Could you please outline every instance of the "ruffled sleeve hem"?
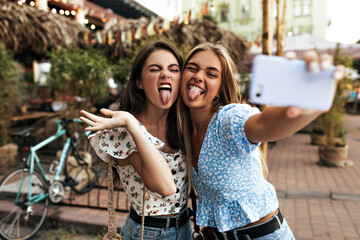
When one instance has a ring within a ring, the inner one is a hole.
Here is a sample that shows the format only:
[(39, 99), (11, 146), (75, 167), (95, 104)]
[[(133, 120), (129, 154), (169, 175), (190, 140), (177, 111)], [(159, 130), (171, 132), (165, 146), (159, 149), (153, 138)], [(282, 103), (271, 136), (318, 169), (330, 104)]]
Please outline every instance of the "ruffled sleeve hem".
[[(247, 225), (248, 224), (256, 221), (277, 209), (279, 206), (276, 196), (276, 194), (269, 199), (269, 196), (265, 195), (259, 196), (259, 194), (254, 193), (249, 196), (242, 196), (242, 200), (236, 200), (229, 202), (225, 202), (209, 203), (205, 204), (199, 203), (197, 214), (197, 221), (200, 226), (207, 226), (216, 227), (220, 232), (224, 232)], [(268, 194), (273, 194), (269, 192)]]
[[(136, 145), (131, 135), (125, 127), (121, 127), (112, 129), (99, 131), (89, 136), (90, 141), (92, 146), (97, 154), (103, 161), (107, 162), (111, 156), (112, 157), (118, 159), (124, 159), (131, 155), (133, 152), (137, 151)], [(163, 149), (164, 143), (147, 132), (146, 128), (140, 123), (139, 123), (144, 133), (157, 149)]]

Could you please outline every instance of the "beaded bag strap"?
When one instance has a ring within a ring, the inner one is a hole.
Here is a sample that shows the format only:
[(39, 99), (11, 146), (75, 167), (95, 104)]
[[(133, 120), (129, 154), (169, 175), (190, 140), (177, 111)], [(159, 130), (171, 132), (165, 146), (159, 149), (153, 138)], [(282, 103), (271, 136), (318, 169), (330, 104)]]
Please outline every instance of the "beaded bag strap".
[(123, 239), (119, 233), (117, 233), (116, 218), (116, 214), (114, 206), (114, 194), (113, 173), (113, 160), (114, 159), (110, 158), (107, 165), (108, 171), (107, 179), (108, 195), (108, 231), (103, 238), (103, 240), (121, 240)]

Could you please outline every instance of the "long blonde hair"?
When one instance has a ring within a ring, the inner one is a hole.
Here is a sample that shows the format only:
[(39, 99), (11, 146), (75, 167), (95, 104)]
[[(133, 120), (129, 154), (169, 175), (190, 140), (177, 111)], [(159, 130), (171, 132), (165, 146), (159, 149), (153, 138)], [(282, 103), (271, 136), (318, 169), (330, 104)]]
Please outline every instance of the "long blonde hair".
[[(211, 115), (217, 111), (219, 107), (232, 103), (241, 103), (241, 97), (240, 90), (238, 84), (234, 75), (236, 72), (236, 66), (229, 53), (229, 49), (224, 45), (220, 43), (202, 43), (193, 48), (187, 56), (184, 62), (183, 68), (184, 69), (191, 58), (196, 54), (203, 51), (211, 51), (215, 53), (218, 57), (221, 63), (222, 68), (221, 77), (220, 98), (212, 102)], [(177, 102), (178, 120), (179, 128), (183, 134), (185, 146), (186, 160), (187, 158), (188, 167), (189, 185), (191, 185), (192, 165), (192, 140), (193, 128), (192, 123), (190, 119), (189, 109), (184, 103), (180, 97)], [(267, 174), (267, 167), (261, 152), (260, 155), (264, 176), (268, 175)]]

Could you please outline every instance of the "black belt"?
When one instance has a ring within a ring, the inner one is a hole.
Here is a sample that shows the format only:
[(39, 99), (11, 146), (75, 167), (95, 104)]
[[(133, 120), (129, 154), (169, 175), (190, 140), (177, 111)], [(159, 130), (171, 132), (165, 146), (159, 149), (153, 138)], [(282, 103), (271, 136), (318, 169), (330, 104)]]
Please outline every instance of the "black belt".
[[(168, 227), (170, 228), (174, 227), (179, 228), (183, 225), (187, 223), (189, 218), (190, 218), (190, 212), (188, 208), (185, 208), (187, 209), (181, 211), (177, 216), (164, 217), (158, 216), (160, 217), (146, 216), (145, 215), (145, 220), (144, 225), (150, 227), (160, 228), (164, 228)], [(136, 211), (131, 208), (130, 209), (130, 218), (134, 221), (139, 224), (141, 224), (141, 216), (136, 213)], [(167, 227), (168, 220), (169, 218), (169, 224)]]
[[(233, 240), (237, 239), (242, 240), (248, 240), (261, 237), (271, 233), (278, 229), (281, 225), (283, 222), (283, 217), (281, 214), (280, 210), (278, 208), (278, 211), (271, 220), (265, 223), (246, 229), (242, 230), (240, 229), (236, 229), (225, 232), (219, 232), (215, 227), (215, 233), (219, 240)], [(279, 223), (275, 216), (279, 219), (280, 223), (279, 225)], [(236, 234), (237, 238), (235, 236)]]

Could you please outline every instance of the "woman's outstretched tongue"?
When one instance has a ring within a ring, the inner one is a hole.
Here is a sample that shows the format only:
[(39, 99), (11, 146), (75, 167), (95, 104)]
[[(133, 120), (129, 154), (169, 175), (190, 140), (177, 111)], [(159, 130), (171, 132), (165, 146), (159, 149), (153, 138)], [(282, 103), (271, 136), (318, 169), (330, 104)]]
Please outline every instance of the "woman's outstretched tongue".
[(199, 89), (195, 88), (190, 88), (188, 91), (188, 98), (193, 101), (194, 99), (200, 95), (201, 95), (201, 93)]
[(165, 105), (170, 101), (170, 99), (171, 94), (170, 90), (161, 90), (159, 91), (160, 93), (161, 100), (164, 106)]

